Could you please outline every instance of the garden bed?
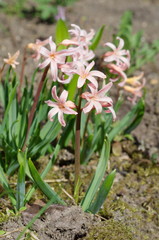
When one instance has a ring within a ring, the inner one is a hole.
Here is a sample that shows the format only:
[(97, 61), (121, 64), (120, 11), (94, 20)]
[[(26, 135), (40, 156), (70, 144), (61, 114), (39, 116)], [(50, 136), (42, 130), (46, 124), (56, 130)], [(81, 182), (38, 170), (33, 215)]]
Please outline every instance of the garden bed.
[[(146, 81), (146, 109), (142, 122), (132, 133), (134, 140), (129, 140), (124, 138), (113, 142), (111, 150), (110, 165), (108, 170), (116, 169), (117, 172), (114, 184), (102, 208), (97, 216), (87, 213), (83, 213), (81, 209), (77, 207), (71, 197), (73, 192), (74, 171), (74, 167), (72, 163), (74, 156), (69, 149), (65, 149), (60, 152), (57, 163), (46, 177), (52, 187), (67, 201), (68, 207), (64, 206), (51, 205), (45, 213), (38, 219), (35, 222), (28, 231), (24, 239), (34, 239), (45, 240), (50, 239), (71, 240), (82, 239), (89, 240), (93, 239), (104, 240), (145, 240), (159, 240), (159, 202), (158, 198), (159, 194), (159, 108), (158, 104), (159, 98), (159, 75), (158, 62), (159, 56), (157, 56), (157, 60), (142, 67)], [(158, 27), (159, 17), (158, 13), (159, 7), (158, 1), (149, 0), (145, 1), (144, 0), (129, 2), (125, 0), (120, 1), (120, 5), (116, 5), (116, 1), (102, 1), (80, 0), (66, 10), (66, 16), (68, 24), (73, 23), (77, 24), (89, 30), (91, 28), (98, 29), (102, 24), (106, 24), (104, 39), (108, 36), (107, 41), (112, 41), (111, 36), (116, 33), (120, 19), (125, 10), (131, 10), (134, 16), (133, 21), (134, 32), (143, 29), (144, 31), (144, 38), (149, 42), (159, 38)], [(33, 42), (38, 38), (43, 39), (55, 33), (55, 24), (48, 25), (44, 23), (39, 23), (37, 19), (20, 19), (15, 16), (7, 16), (1, 12), (0, 18), (1, 22), (0, 29), (1, 37), (0, 41), (1, 51), (1, 59), (5, 58), (7, 52), (13, 53), (19, 49), (22, 53), (25, 46), (29, 43)], [(47, 200), (38, 190), (27, 209), (16, 216), (10, 211), (11, 207), (8, 198), (1, 198), (0, 203), (1, 214), (0, 220), (1, 229), (6, 232), (4, 236), (0, 234), (0, 239), (17, 239), (18, 234), (22, 231), (23, 227), (29, 222), (42, 207)], [(94, 155), (88, 166), (82, 166), (81, 177), (85, 183), (85, 188), (93, 175), (97, 162), (98, 156)], [(27, 63), (25, 75), (29, 78), (37, 65), (30, 59)], [(49, 155), (38, 160), (37, 167), (40, 172), (49, 160)], [(119, 118), (129, 109), (130, 103), (126, 102), (118, 117)], [(96, 53), (101, 54), (100, 47)], [(15, 183), (14, 177), (10, 182)], [(0, 191), (4, 190), (0, 187)]]

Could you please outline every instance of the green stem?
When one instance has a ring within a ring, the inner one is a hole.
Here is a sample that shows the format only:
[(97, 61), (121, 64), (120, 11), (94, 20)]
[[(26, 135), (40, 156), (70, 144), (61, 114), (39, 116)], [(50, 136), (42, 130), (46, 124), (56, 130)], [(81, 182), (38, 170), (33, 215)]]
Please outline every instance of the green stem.
[(75, 188), (79, 181), (80, 177), (80, 136), (81, 120), (81, 99), (82, 101), (80, 94), (81, 96), (81, 89), (79, 92), (79, 103), (77, 109), (78, 115), (77, 113), (76, 125), (75, 142)]

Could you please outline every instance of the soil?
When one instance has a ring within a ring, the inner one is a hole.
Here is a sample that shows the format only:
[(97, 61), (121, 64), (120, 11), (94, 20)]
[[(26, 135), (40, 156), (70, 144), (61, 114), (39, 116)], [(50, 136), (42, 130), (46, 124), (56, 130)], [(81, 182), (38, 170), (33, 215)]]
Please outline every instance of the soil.
[[(129, 141), (125, 141), (114, 143), (112, 147), (112, 155), (110, 161), (110, 165), (112, 169), (117, 168), (117, 174), (114, 185), (102, 209), (99, 213), (100, 217), (95, 217), (90, 214), (83, 213), (80, 208), (75, 206), (62, 208), (52, 205), (42, 217), (35, 222), (25, 239), (38, 239), (42, 240), (53, 239), (62, 240), (60, 239), (73, 240), (77, 239), (120, 240), (139, 240), (143, 239), (152, 240), (159, 240), (159, 104), (159, 73), (158, 64), (159, 56), (157, 56), (155, 61), (146, 65), (141, 69), (145, 74), (147, 91), (146, 98), (146, 111), (143, 119), (140, 125), (132, 133), (136, 140), (135, 142)], [(66, 9), (66, 17), (68, 24), (75, 23), (88, 30), (93, 27), (96, 30), (104, 24), (106, 25), (105, 33), (102, 39), (102, 43), (112, 40), (112, 34), (116, 33), (121, 17), (126, 10), (131, 10), (133, 13), (133, 26), (134, 32), (144, 29), (144, 38), (149, 42), (159, 38), (158, 24), (159, 20), (159, 0), (136, 0), (132, 1), (124, 0), (117, 1), (113, 0), (78, 0), (75, 4)], [(19, 49), (22, 53), (25, 46), (30, 42), (34, 42), (36, 38), (44, 39), (51, 35), (54, 35), (55, 29), (55, 24), (49, 25), (43, 23), (39, 23), (37, 19), (21, 19), (15, 16), (7, 16), (1, 12), (0, 15), (0, 39), (1, 59), (5, 58), (7, 52), (14, 53)], [(54, 176), (51, 172), (47, 177), (49, 179), (63, 179), (66, 181), (61, 182), (61, 187), (71, 194), (71, 173), (73, 172), (72, 155), (66, 152), (60, 154), (65, 157), (59, 158), (59, 164), (54, 167)], [(0, 236), (1, 239), (16, 239), (21, 229), (36, 212), (30, 215), (29, 208), (18, 217), (11, 216), (8, 221), (1, 224), (1, 229), (11, 233), (4, 236)], [(88, 166), (82, 168), (83, 177), (87, 182), (96, 165), (96, 161), (92, 160)], [(30, 77), (37, 65), (31, 61), (27, 61), (26, 72), (26, 76)], [(7, 208), (8, 204), (1, 201), (0, 203)], [(56, 190), (57, 184), (51, 184)], [(63, 163), (66, 156), (67, 164)], [(71, 199), (67, 204), (72, 205)], [(155, 153), (157, 157), (152, 161)], [(2, 213), (6, 211), (3, 208)]]

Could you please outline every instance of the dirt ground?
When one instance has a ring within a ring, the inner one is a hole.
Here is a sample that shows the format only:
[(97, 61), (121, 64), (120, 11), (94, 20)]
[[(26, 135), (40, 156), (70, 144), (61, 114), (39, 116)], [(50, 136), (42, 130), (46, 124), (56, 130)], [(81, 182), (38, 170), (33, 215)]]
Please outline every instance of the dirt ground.
[[(120, 240), (145, 240), (159, 240), (159, 176), (158, 163), (154, 166), (150, 160), (152, 154), (157, 153), (158, 157), (157, 161), (159, 162), (159, 70), (158, 66), (159, 56), (157, 56), (155, 61), (146, 65), (142, 69), (145, 73), (147, 93), (146, 96), (146, 111), (142, 122), (132, 134), (137, 138), (139, 145), (134, 147), (130, 142), (122, 143), (121, 148), (121, 152), (111, 157), (112, 167), (116, 168), (118, 172), (113, 189), (100, 214), (106, 221), (99, 218), (95, 220), (93, 216), (89, 217), (81, 212), (78, 208), (74, 207), (68, 210), (67, 207), (61, 214), (61, 209), (53, 209), (53, 216), (57, 216), (50, 219), (50, 215), (39, 220), (33, 227), (34, 232), (39, 232), (38, 239), (42, 240), (53, 239), (60, 239), (73, 240), (77, 239)], [(105, 33), (102, 39), (102, 43), (112, 40), (112, 34), (116, 33), (121, 17), (126, 10), (131, 10), (133, 13), (133, 26), (134, 32), (144, 29), (144, 38), (149, 42), (159, 38), (158, 24), (159, 22), (159, 0), (136, 0), (132, 1), (128, 0), (78, 0), (75, 4), (66, 9), (66, 18), (69, 24), (74, 23), (88, 30), (92, 28), (96, 30), (104, 24), (106, 24)], [(0, 16), (0, 42), (1, 60), (5, 57), (7, 52), (14, 53), (19, 48), (22, 53), (24, 47), (29, 43), (34, 41), (38, 38), (44, 39), (51, 35), (54, 35), (55, 29), (55, 25), (47, 25), (43, 23), (37, 23), (37, 19), (20, 19), (15, 16), (5, 16), (1, 11)], [(3, 226), (3, 230), (11, 231), (24, 225), (24, 215), (23, 219), (18, 222), (14, 220)], [(29, 77), (33, 71), (37, 64), (28, 61), (25, 74)], [(18, 233), (14, 233), (1, 239), (16, 239)], [(65, 218), (65, 225), (61, 222)], [(41, 224), (39, 229), (37, 224)], [(11, 224), (13, 228), (10, 228)], [(90, 233), (88, 234), (88, 228)]]

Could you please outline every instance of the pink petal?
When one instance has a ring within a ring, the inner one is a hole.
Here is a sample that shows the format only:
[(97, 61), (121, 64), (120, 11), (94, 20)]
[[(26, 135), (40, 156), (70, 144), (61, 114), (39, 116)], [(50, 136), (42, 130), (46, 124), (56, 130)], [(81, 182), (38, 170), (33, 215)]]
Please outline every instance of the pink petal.
[(96, 76), (102, 78), (106, 78), (106, 75), (100, 71), (96, 70), (94, 70), (90, 72), (91, 77), (92, 76)]
[(118, 58), (116, 55), (112, 54), (112, 55), (105, 57), (104, 60), (106, 62), (111, 62), (119, 59)]
[(86, 102), (85, 108), (84, 106), (83, 111), (85, 114), (91, 111), (93, 107), (93, 106), (92, 102), (88, 102), (87, 104)]
[(93, 77), (91, 76), (87, 76), (87, 79), (93, 84), (95, 88), (98, 88), (98, 84), (97, 80)]
[(66, 108), (62, 110), (63, 113), (68, 114), (73, 114), (77, 115), (78, 113), (72, 109), (68, 108)]
[(57, 103), (50, 100), (45, 101), (46, 104), (51, 107), (57, 107), (58, 106)]
[(123, 48), (124, 46), (124, 40), (122, 38), (118, 37), (115, 39), (119, 40), (118, 50), (119, 48), (119, 50)]
[(39, 68), (42, 69), (46, 67), (46, 66), (50, 64), (51, 60), (52, 59), (47, 58), (44, 62), (39, 64)]
[(109, 42), (105, 43), (104, 45), (109, 47), (115, 51), (116, 50), (116, 46), (113, 44)]
[(58, 71), (57, 67), (57, 63), (53, 60), (51, 62), (51, 75), (53, 79), (53, 81), (56, 81), (57, 79)]
[(54, 100), (55, 99), (58, 103), (59, 101), (59, 97), (57, 95), (56, 87), (55, 85), (52, 89), (51, 93)]
[(47, 48), (43, 47), (41, 47), (39, 52), (41, 52), (39, 53), (46, 57), (49, 57), (50, 56), (50, 52)]
[(68, 95), (68, 91), (64, 90), (63, 91), (60, 96), (60, 98), (59, 98), (61, 102), (65, 103), (67, 99)]
[(59, 109), (58, 108), (55, 108), (51, 109), (48, 113), (48, 117), (50, 121), (53, 121), (52, 117), (58, 113), (59, 111)]
[(72, 79), (73, 75), (71, 75), (66, 79), (61, 79), (57, 78), (57, 81), (63, 84), (67, 84), (70, 83), (71, 79)]
[(94, 66), (95, 62), (93, 60), (86, 68), (86, 73), (89, 73), (93, 66)]
[(78, 80), (77, 87), (80, 88), (83, 86), (86, 80), (85, 78), (79, 77)]
[(127, 58), (120, 56), (120, 60), (126, 64), (128, 69), (129, 65), (130, 67), (130, 62)]
[(72, 101), (68, 100), (65, 104), (66, 107), (71, 108), (75, 108), (76, 106)]
[(88, 93), (92, 96), (93, 95), (96, 95), (98, 91), (97, 92), (97, 88), (94, 88), (94, 84), (90, 83), (91, 84), (88, 84), (89, 89), (90, 88), (92, 94)]
[(50, 36), (49, 39), (49, 43), (51, 51), (51, 52), (55, 53), (53, 52), (56, 52), (56, 45), (52, 40), (52, 36)]
[(98, 91), (98, 95), (102, 96), (106, 95), (104, 94), (107, 93), (109, 91), (113, 84), (114, 83), (110, 82), (109, 83), (105, 85), (102, 89)]
[(74, 45), (78, 45), (80, 44), (76, 41), (71, 40), (67, 39), (63, 40), (60, 44), (65, 45), (63, 46)]
[(97, 101), (93, 101), (93, 104), (96, 110), (96, 114), (98, 114), (102, 112), (102, 107), (101, 103), (100, 103)]
[(106, 109), (105, 113), (106, 112), (110, 111), (112, 113), (113, 119), (114, 121), (116, 118), (116, 114), (113, 108), (112, 107), (108, 107), (109, 110), (107, 111)]
[(66, 126), (66, 124), (64, 120), (63, 112), (61, 111), (59, 111), (58, 114), (58, 119), (61, 125), (64, 127)]

